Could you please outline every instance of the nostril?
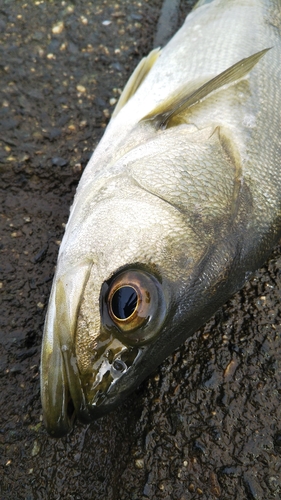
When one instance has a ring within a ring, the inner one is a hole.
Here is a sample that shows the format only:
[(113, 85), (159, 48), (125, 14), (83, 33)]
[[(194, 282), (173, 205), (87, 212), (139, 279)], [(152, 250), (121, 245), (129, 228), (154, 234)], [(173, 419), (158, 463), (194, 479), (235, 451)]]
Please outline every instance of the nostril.
[(127, 365), (120, 359), (115, 359), (112, 365), (113, 369), (119, 372), (123, 372), (127, 369)]

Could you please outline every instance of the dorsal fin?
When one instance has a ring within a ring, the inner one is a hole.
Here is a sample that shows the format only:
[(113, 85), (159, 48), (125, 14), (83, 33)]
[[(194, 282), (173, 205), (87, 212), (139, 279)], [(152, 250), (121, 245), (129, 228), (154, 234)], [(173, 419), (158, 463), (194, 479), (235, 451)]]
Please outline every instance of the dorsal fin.
[(213, 92), (225, 85), (230, 84), (246, 76), (269, 49), (267, 48), (241, 60), (230, 67), (192, 92), (184, 86), (165, 101), (158, 105), (154, 110), (144, 117), (141, 121), (152, 121), (156, 129), (164, 129), (169, 127), (173, 118), (180, 114), (206, 97)]
[(122, 93), (111, 117), (115, 117), (121, 109), (128, 101), (136, 91), (139, 87), (143, 81), (158, 58), (161, 52), (160, 48), (156, 48), (151, 51), (148, 56), (143, 58), (135, 69), (124, 88)]

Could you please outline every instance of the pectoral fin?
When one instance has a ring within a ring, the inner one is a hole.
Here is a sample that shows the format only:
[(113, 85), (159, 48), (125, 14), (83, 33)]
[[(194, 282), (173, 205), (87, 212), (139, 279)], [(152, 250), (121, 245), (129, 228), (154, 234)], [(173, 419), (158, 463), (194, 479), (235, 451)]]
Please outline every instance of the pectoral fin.
[(213, 92), (219, 89), (225, 85), (230, 84), (242, 78), (247, 75), (269, 49), (267, 48), (239, 61), (224, 71), (195, 90), (190, 91), (190, 86), (187, 90), (186, 86), (180, 89), (164, 102), (157, 106), (154, 110), (144, 117), (141, 121), (152, 121), (156, 129), (165, 129), (173, 125), (172, 121), (180, 114), (206, 97)]
[(161, 51), (158, 47), (157, 49), (152, 50), (147, 57), (143, 58), (135, 69), (128, 81), (121, 95), (113, 113), (111, 117), (115, 117), (136, 91), (139, 87), (160, 55)]

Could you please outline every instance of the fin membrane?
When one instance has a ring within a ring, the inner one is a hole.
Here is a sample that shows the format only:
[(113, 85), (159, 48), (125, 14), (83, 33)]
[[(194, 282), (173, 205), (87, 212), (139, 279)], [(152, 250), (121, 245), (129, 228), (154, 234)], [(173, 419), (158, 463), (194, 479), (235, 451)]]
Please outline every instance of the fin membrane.
[(239, 61), (224, 71), (195, 90), (191, 92), (184, 87), (180, 89), (164, 102), (157, 106), (154, 110), (144, 117), (141, 121), (152, 121), (156, 129), (166, 129), (171, 125), (171, 121), (177, 116), (206, 97), (213, 92), (225, 85), (230, 84), (246, 76), (270, 48), (267, 48)]
[(161, 51), (159, 48), (156, 48), (151, 51), (147, 57), (143, 58), (135, 69), (128, 81), (121, 95), (113, 113), (111, 117), (115, 117), (136, 91), (139, 87), (160, 55)]

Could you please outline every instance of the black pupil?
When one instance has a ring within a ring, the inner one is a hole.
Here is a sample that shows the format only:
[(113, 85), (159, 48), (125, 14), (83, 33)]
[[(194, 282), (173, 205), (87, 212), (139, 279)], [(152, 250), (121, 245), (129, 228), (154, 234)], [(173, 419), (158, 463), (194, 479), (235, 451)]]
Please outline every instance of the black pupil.
[(123, 286), (117, 290), (114, 294), (112, 298), (112, 304), (111, 302), (112, 311), (116, 318), (124, 320), (130, 317), (135, 310), (137, 305), (137, 294), (134, 288), (130, 286)]

